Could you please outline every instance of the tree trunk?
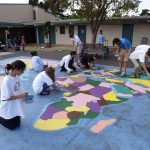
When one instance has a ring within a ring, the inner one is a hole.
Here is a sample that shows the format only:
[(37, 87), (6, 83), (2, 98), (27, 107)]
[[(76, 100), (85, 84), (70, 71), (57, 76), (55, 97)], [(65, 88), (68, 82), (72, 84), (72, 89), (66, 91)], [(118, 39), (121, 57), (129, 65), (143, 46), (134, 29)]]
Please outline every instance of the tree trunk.
[(92, 35), (91, 39), (91, 43), (94, 44), (96, 43), (97, 36), (97, 32), (95, 32), (91, 31), (91, 37)]

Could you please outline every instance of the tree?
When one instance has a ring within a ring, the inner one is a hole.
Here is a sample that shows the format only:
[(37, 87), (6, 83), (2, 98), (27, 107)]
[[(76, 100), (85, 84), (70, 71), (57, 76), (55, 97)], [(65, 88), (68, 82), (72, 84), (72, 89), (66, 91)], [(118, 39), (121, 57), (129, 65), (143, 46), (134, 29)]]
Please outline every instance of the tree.
[[(45, 9), (50, 11), (54, 14), (58, 15), (62, 15), (66, 10), (70, 10), (71, 13), (72, 11), (72, 16), (69, 17), (72, 18), (70, 17), (79, 18), (83, 18), (89, 21), (92, 35), (92, 41), (90, 42), (94, 43), (96, 42), (96, 38), (98, 30), (101, 24), (105, 21), (107, 17), (111, 17), (113, 13), (114, 14), (118, 16), (119, 16), (122, 14), (128, 16), (128, 13), (131, 11), (137, 12), (140, 1), (141, 0), (42, 0), (44, 1), (38, 4), (39, 5), (40, 5), (45, 8)], [(33, 1), (38, 1), (36, 0), (30, 0)]]
[(29, 0), (29, 2), (28, 3), (33, 6), (37, 6), (38, 5), (38, 1), (40, 0)]
[[(75, 13), (79, 11), (83, 13), (80, 13), (80, 16), (82, 16), (82, 18), (86, 18), (89, 22), (90, 23), (90, 27), (92, 35), (92, 41), (90, 42), (94, 43), (96, 42), (96, 38), (98, 30), (101, 24), (105, 21), (108, 16), (112, 16), (113, 12), (121, 12), (121, 10), (124, 14), (128, 14), (130, 10), (131, 11), (137, 11), (138, 6), (140, 2), (140, 0), (73, 0), (72, 4), (71, 2), (71, 7), (74, 12)], [(79, 9), (74, 9), (77, 8)]]
[(140, 15), (141, 16), (150, 16), (150, 10), (147, 9), (143, 9)]

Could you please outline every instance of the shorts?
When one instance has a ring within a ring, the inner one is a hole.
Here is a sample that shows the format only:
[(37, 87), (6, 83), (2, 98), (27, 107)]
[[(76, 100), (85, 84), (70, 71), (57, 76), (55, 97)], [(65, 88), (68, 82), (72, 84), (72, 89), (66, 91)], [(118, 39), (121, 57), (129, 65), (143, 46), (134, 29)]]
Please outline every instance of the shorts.
[(81, 44), (77, 46), (76, 51), (78, 55), (81, 54), (83, 46), (82, 44)]
[(130, 51), (127, 53), (126, 54), (126, 50), (122, 49), (121, 50), (119, 54), (118, 60), (120, 61), (124, 61), (127, 62), (129, 57)]

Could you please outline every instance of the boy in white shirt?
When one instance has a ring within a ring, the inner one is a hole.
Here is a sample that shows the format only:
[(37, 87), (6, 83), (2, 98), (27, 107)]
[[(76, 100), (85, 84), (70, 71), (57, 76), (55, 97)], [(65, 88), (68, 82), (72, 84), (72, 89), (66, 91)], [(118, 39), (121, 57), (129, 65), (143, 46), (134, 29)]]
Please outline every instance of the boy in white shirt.
[(60, 72), (61, 71), (65, 71), (66, 72), (67, 70), (67, 73), (70, 73), (74, 71), (75, 73), (76, 71), (76, 67), (74, 61), (76, 55), (76, 51), (72, 51), (71, 50), (70, 55), (68, 55), (64, 56), (60, 62), (60, 64), (59, 64), (61, 68)]
[(139, 45), (139, 47), (138, 45), (132, 53), (131, 53), (129, 57), (133, 64), (134, 64), (133, 73), (134, 77), (139, 77), (140, 69), (141, 71), (141, 65), (142, 67), (146, 73), (148, 77), (150, 77), (150, 73), (149, 73), (145, 64), (145, 58), (150, 58), (150, 46), (148, 45)]
[(69, 36), (73, 42), (73, 47), (77, 54), (77, 61), (80, 62), (80, 57), (82, 50), (83, 46), (81, 41), (79, 37), (78, 36), (73, 34), (72, 32)]
[(47, 71), (43, 71), (38, 74), (35, 78), (32, 85), (33, 89), (36, 94), (44, 95), (48, 95), (53, 88), (53, 87), (55, 80), (55, 69), (51, 67), (49, 67), (45, 70)]

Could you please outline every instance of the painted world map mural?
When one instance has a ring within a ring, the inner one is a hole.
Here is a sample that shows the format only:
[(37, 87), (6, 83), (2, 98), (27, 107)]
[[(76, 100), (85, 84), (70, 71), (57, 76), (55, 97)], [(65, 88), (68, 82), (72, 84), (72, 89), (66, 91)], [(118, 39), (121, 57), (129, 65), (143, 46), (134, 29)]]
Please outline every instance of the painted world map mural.
[(150, 79), (145, 76), (138, 78), (133, 78), (125, 77), (127, 78), (122, 78), (117, 75), (117, 71), (113, 69), (106, 69), (99, 66), (96, 70), (88, 70), (81, 73), (69, 76), (57, 78), (57, 82), (59, 86), (65, 87), (65, 91), (60, 101), (48, 105), (44, 111), (41, 114), (35, 123), (34, 127), (41, 130), (46, 130), (48, 131), (62, 129), (73, 125), (78, 124), (79, 120), (84, 118), (89, 119), (96, 118), (101, 112), (101, 110), (104, 106), (112, 104), (116, 104), (128, 101), (133, 97), (138, 97), (144, 95), (142, 94), (150, 93)]

